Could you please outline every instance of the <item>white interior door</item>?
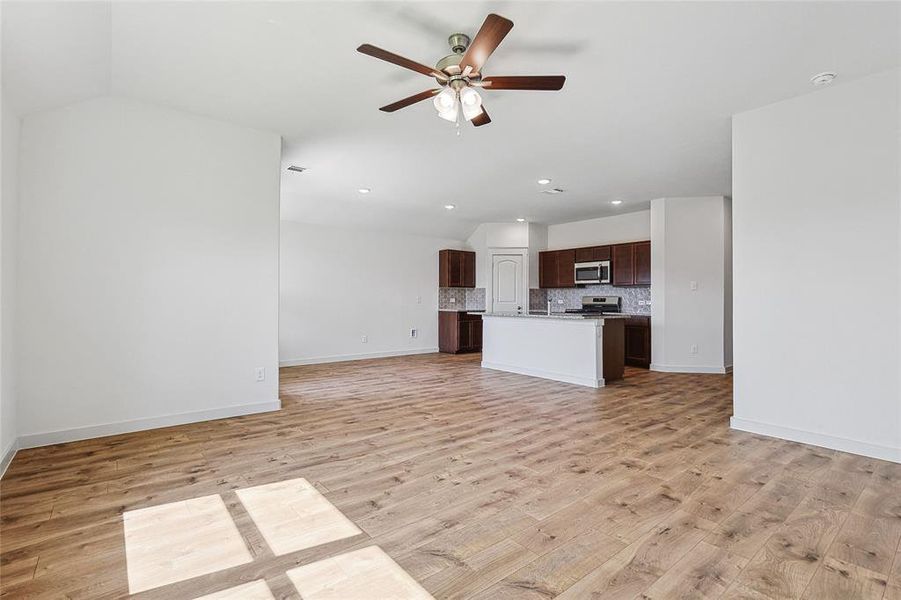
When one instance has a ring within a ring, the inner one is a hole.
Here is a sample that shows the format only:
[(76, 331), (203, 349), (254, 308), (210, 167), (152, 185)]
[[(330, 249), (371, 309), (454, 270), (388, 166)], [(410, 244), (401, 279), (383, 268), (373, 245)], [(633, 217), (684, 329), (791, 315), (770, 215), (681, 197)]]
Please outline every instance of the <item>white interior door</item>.
[(524, 310), (523, 295), (523, 255), (493, 255), (492, 272), (492, 311), (497, 312), (520, 312)]

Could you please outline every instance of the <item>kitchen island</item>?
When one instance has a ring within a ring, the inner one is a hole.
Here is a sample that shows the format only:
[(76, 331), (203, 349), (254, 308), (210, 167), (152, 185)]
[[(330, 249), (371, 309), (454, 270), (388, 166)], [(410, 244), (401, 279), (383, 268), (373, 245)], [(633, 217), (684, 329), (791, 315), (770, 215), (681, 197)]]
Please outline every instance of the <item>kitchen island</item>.
[(483, 332), (482, 367), (597, 388), (603, 387), (607, 382), (623, 378), (624, 369), (624, 318), (616, 315), (591, 316), (556, 313), (482, 313)]

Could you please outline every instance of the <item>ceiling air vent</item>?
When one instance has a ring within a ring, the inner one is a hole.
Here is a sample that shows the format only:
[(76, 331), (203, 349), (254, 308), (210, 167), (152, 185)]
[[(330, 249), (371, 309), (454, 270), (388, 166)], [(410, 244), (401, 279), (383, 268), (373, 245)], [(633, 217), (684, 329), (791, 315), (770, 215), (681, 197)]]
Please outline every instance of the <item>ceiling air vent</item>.
[(540, 193), (551, 194), (559, 194), (564, 192), (565, 191), (561, 188), (553, 188), (545, 190), (544, 190)]
[(287, 170), (301, 173), (307, 170), (309, 170), (305, 167), (298, 166), (294, 165), (292, 165), (287, 168)]

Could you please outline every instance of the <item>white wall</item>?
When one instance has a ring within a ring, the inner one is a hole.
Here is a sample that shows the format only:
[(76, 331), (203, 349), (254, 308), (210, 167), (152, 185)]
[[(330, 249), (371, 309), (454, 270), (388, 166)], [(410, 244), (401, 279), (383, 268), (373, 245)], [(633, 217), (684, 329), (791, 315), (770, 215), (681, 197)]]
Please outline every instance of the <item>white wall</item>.
[[(100, 98), (24, 118), (21, 131), (18, 311), (19, 323), (19, 429), (25, 446), (278, 408), (277, 380), (278, 256), (280, 140), (276, 135), (116, 98)], [(257, 366), (267, 369), (264, 383), (254, 380)]]
[(539, 252), (546, 250), (548, 246), (548, 227), (544, 225), (529, 223), (528, 230), (528, 237), (529, 241), (528, 252), (529, 269), (528, 278), (528, 288), (538, 288), (540, 284), (539, 278), (540, 274), (540, 267)]
[(899, 228), (899, 81), (901, 70), (894, 70), (821, 90), (733, 117), (734, 320), (736, 365), (733, 427), (901, 462), (901, 351)]
[(651, 208), (652, 282), (651, 294), (652, 308), (652, 370), (678, 372), (725, 373), (732, 364), (726, 360), (732, 355), (728, 345), (726, 308), (731, 299), (727, 297), (727, 269), (730, 261), (728, 238), (728, 215), (729, 199), (719, 196), (653, 199)]
[[(282, 365), (289, 365), (424, 352), (437, 352), (438, 266), (438, 251), (445, 248), (464, 249), (462, 241), (402, 234), (337, 228), (283, 221), (281, 239), (279, 357)], [(416, 339), (410, 336), (411, 327), (419, 330)], [(364, 334), (369, 339), (365, 344), (361, 341)]]
[(2, 474), (15, 449), (18, 428), (17, 417), (15, 371), (15, 336), (16, 250), (18, 210), (17, 189), (17, 171), (20, 122), (5, 100), (0, 100), (2, 111), (0, 118), (0, 136), (2, 140), (2, 170), (0, 174), (0, 248), (0, 474)]
[(467, 240), (467, 245), (476, 252), (476, 287), (486, 289), (486, 310), (491, 310), (493, 305), (493, 284), (492, 280), (493, 258), (494, 254), (520, 254), (523, 259), (523, 306), (527, 311), (529, 302), (529, 286), (533, 284), (537, 288), (537, 251), (546, 248), (546, 231), (543, 226), (524, 222), (504, 223), (481, 223)]
[(547, 226), (547, 248), (552, 250), (646, 240), (650, 239), (650, 210), (646, 210), (625, 214)]

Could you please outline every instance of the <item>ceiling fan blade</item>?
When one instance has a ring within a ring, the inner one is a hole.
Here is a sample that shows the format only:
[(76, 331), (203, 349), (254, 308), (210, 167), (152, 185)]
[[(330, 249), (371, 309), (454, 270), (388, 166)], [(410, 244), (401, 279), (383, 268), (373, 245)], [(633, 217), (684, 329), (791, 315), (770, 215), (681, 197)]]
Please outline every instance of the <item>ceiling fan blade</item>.
[(476, 36), (470, 44), (459, 65), (461, 71), (470, 66), (471, 71), (481, 72), (482, 67), (489, 57), (513, 27), (513, 22), (496, 14), (489, 14), (486, 18)]
[(378, 110), (385, 112), (393, 112), (434, 96), (442, 90), (438, 89), (427, 90), (403, 99), (382, 107)]
[(492, 90), (542, 90), (555, 91), (559, 90), (563, 87), (565, 80), (565, 76), (560, 75), (558, 76), (508, 76), (486, 77), (480, 83), (482, 88)]
[(476, 127), (488, 124), (491, 120), (487, 112), (482, 105), (482, 112), (471, 120), (471, 123)]
[(411, 60), (380, 48), (367, 44), (363, 44), (356, 49), (359, 52), (426, 75), (439, 78), (443, 81), (447, 81), (447, 76), (436, 69)]

